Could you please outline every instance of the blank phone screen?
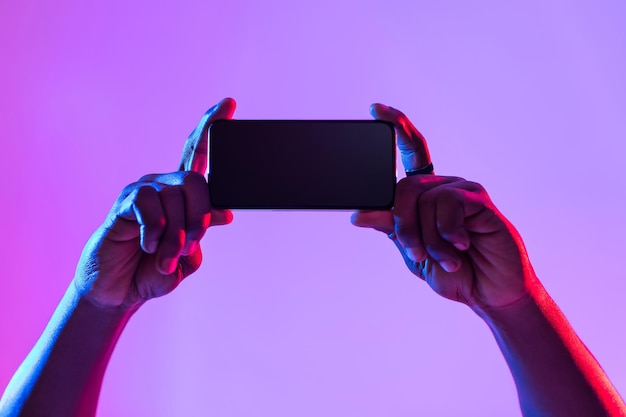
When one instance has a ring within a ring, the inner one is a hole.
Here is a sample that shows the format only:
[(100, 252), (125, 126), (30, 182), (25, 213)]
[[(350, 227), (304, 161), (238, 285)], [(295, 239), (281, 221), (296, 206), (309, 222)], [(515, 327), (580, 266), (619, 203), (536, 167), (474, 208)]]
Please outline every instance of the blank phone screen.
[(395, 167), (395, 134), (391, 124), (373, 120), (221, 120), (213, 123), (209, 129), (209, 187), (212, 204), (219, 208), (248, 209), (387, 209), (393, 205), (396, 178)]

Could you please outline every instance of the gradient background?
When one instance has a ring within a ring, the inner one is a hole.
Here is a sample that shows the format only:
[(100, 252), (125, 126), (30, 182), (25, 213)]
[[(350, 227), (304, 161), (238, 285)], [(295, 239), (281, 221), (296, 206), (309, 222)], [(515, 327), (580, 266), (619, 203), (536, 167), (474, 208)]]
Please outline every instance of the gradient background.
[[(4, 387), (39, 335), (71, 279), (83, 244), (105, 215), (121, 188), (146, 173), (175, 171), (184, 140), (206, 109), (226, 95), (238, 99), (237, 118), (368, 118), (368, 105), (377, 100), (404, 110), (429, 139), (437, 173), (462, 176), (483, 183), (498, 206), (521, 231), (540, 278), (622, 393), (626, 393), (626, 338), (624, 334), (626, 275), (624, 264), (626, 245), (624, 146), (626, 138), (626, 4), (622, 0), (440, 1), (136, 1), (0, 1), (0, 107), (1, 243), (0, 388)], [(233, 225), (210, 230), (204, 242), (206, 258), (203, 268), (167, 297), (149, 302), (133, 317), (112, 358), (101, 396), (100, 416), (458, 416), (520, 416), (513, 381), (488, 329), (467, 307), (440, 298), (406, 270), (393, 245), (380, 233), (351, 227), (348, 212), (256, 212), (236, 212)]]

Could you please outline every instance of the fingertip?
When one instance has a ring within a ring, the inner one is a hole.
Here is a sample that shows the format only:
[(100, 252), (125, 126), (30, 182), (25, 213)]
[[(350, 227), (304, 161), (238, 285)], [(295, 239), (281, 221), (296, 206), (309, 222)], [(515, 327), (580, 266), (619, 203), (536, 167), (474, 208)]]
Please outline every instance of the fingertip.
[(142, 247), (145, 253), (152, 254), (156, 252), (158, 247), (158, 242), (154, 241), (149, 241), (147, 242), (143, 242)]
[(231, 210), (220, 210), (214, 209), (211, 213), (211, 219), (210, 226), (217, 226), (230, 224), (233, 220), (234, 216)]
[(377, 107), (381, 104), (377, 103), (374, 103), (369, 106), (369, 112), (372, 117), (376, 119), (377, 117)]
[[(458, 251), (464, 251), (468, 250), (471, 244), (470, 238), (466, 231), (462, 226), (458, 227), (452, 232), (447, 232), (444, 227), (440, 223), (440, 236), (445, 240), (455, 247)], [(462, 222), (464, 219), (459, 219), (456, 221)]]
[(376, 102), (376, 103), (371, 104), (369, 109), (372, 116), (377, 119), (383, 118), (385, 113), (389, 111), (390, 107), (382, 103), (380, 103)]
[(234, 98), (230, 97), (225, 97), (218, 103), (221, 105), (236, 105), (236, 101)]
[(455, 248), (461, 251), (465, 251), (468, 250), (470, 245), (469, 242), (461, 241), (463, 242), (454, 242), (453, 245)]
[(233, 115), (236, 108), (236, 100), (230, 97), (226, 97), (218, 103), (214, 118), (217, 119), (230, 119)]
[(424, 248), (416, 247), (408, 247), (404, 249), (406, 254), (412, 262), (420, 262), (424, 261), (427, 257), (427, 255), (423, 249)]
[(351, 224), (355, 226), (359, 226), (360, 213), (361, 212), (357, 210), (351, 214), (350, 220)]
[(161, 274), (165, 275), (169, 275), (173, 273), (176, 269), (178, 266), (178, 257), (167, 257), (165, 258), (160, 260), (157, 265), (157, 268)]
[(234, 220), (234, 216), (232, 211), (230, 210), (225, 210), (224, 217), (225, 215), (225, 224), (229, 224)]
[(193, 240), (191, 240), (186, 242), (181, 254), (186, 256), (189, 255), (193, 254), (197, 250), (199, 245), (197, 241)]
[(393, 214), (389, 211), (361, 210), (356, 210), (351, 216), (351, 223), (355, 226), (363, 228), (369, 228), (388, 234), (394, 231), (394, 223)]
[(350, 221), (354, 226), (361, 227), (372, 227), (373, 219), (371, 212), (360, 210), (356, 210), (350, 217)]
[(455, 272), (459, 270), (461, 266), (461, 263), (456, 260), (452, 259), (446, 259), (448, 260), (443, 260), (439, 262), (441, 267), (445, 271), (449, 273)]
[(233, 115), (236, 108), (236, 100), (230, 97), (226, 97), (221, 100), (216, 104), (207, 110), (201, 123), (204, 129), (209, 126), (213, 121), (223, 119), (231, 119)]

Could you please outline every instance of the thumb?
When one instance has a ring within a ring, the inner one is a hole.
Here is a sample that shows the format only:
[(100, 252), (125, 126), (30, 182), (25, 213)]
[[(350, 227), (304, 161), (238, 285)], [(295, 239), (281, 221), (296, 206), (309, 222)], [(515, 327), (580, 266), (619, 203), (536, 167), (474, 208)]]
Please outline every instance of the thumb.
[(379, 211), (359, 210), (352, 213), (351, 220), (352, 224), (358, 227), (371, 228), (382, 232), (388, 235), (394, 232), (395, 225), (393, 215), (391, 211)]
[(199, 123), (186, 140), (183, 151), (179, 168), (180, 171), (192, 171), (204, 175), (206, 174), (208, 153), (208, 141), (207, 134), (208, 128), (215, 120), (228, 119), (232, 118), (235, 110), (236, 104), (235, 100), (231, 98), (225, 98), (207, 111), (201, 119)]
[(412, 171), (417, 170), (431, 163), (431, 160), (427, 142), (424, 137), (403, 112), (380, 103), (375, 103), (370, 108), (370, 113), (375, 119), (389, 122), (393, 124), (396, 131), (397, 144), (405, 171)]

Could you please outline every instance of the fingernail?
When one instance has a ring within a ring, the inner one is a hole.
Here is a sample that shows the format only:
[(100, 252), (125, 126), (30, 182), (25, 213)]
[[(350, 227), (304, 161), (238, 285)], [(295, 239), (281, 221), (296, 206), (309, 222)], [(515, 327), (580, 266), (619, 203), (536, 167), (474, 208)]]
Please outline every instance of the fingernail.
[(196, 241), (190, 241), (188, 242), (187, 242), (183, 251), (183, 252), (187, 254), (191, 254), (195, 252), (198, 244)]
[(155, 241), (150, 241), (145, 244), (147, 253), (155, 253), (157, 249), (157, 242)]
[(412, 247), (408, 247), (410, 248), (406, 248), (406, 253), (409, 258), (414, 262), (418, 262), (422, 260), (422, 255), (421, 251), (416, 248)]
[(469, 248), (469, 244), (464, 242), (463, 243), (459, 242), (453, 244), (455, 248), (461, 251), (464, 251), (468, 249)]
[(458, 270), (459, 266), (457, 262), (452, 260), (445, 260), (440, 262), (441, 267), (447, 272), (454, 272)]

